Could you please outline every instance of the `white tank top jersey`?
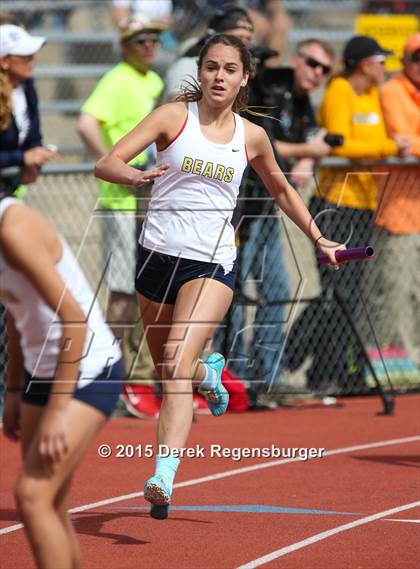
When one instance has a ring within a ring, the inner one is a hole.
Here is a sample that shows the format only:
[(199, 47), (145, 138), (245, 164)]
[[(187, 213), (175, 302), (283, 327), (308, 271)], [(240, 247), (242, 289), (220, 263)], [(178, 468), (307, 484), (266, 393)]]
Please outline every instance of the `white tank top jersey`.
[[(62, 333), (60, 320), (54, 311), (48, 306), (28, 279), (9, 265), (0, 250), (0, 299), (14, 318), (16, 328), (21, 336), (21, 345), (26, 371), (38, 378), (52, 378), (55, 373), (59, 351), (59, 346)], [(88, 329), (78, 382), (78, 387), (84, 387), (102, 372), (104, 368), (117, 362), (121, 357), (121, 352), (113, 335), (103, 319), (97, 300), (67, 243), (60, 237), (63, 249), (62, 257), (56, 265), (56, 269), (65, 283), (67, 288), (81, 307), (88, 320)], [(0, 201), (0, 222), (7, 208), (20, 202), (13, 198), (6, 198)]]
[(147, 249), (182, 258), (221, 264), (226, 274), (231, 271), (236, 257), (234, 230), (231, 221), (244, 171), (247, 165), (247, 158), (245, 144), (244, 124), (242, 118), (234, 112), (235, 130), (231, 141), (225, 145), (210, 141), (202, 134), (197, 103), (188, 103), (188, 112), (186, 121), (177, 136), (165, 150), (157, 153), (157, 163), (168, 163), (171, 167), (161, 178), (155, 179), (148, 211), (139, 240), (140, 244)]

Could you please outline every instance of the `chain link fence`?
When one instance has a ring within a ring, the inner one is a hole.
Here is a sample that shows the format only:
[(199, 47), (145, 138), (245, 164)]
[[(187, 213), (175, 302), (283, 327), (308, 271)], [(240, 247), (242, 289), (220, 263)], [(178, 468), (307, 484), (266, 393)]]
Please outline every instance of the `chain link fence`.
[[(327, 159), (316, 178), (318, 191), (315, 197), (313, 188), (304, 196), (325, 236), (346, 243), (348, 247), (370, 245), (376, 250), (372, 260), (349, 262), (336, 271), (327, 266), (318, 266), (312, 244), (284, 215), (280, 215), (271, 198), (266, 197), (241, 196), (234, 216), (238, 243), (238, 278), (235, 298), (226, 321), (215, 337), (215, 345), (226, 354), (229, 368), (248, 384), (251, 392), (267, 392), (280, 397), (287, 393), (330, 395), (366, 394), (377, 388), (375, 377), (387, 391), (391, 384), (402, 391), (420, 387), (419, 291), (420, 237), (418, 231), (403, 232), (404, 227), (411, 228), (420, 220), (419, 163), (394, 160), (387, 164), (353, 165), (338, 159)], [(26, 201), (50, 219), (77, 254), (80, 263), (103, 308), (106, 307), (108, 293), (104, 279), (106, 264), (102, 257), (101, 236), (102, 211), (96, 207), (96, 183), (92, 174), (92, 165), (48, 166), (35, 184), (28, 191)], [(325, 180), (325, 165), (329, 173), (328, 182), (348, 180), (351, 175), (374, 181), (379, 193), (379, 204), (376, 211), (345, 208), (322, 199)], [(0, 356), (0, 375), (5, 368), (4, 327), (2, 323), (0, 330), (2, 338)], [(139, 200), (142, 218), (147, 207), (147, 199)], [(395, 234), (386, 229), (387, 222), (397, 225)]]
[[(349, 395), (370, 393), (379, 390), (408, 390), (420, 387), (420, 342), (419, 327), (420, 305), (420, 237), (418, 228), (420, 216), (419, 162), (390, 160), (385, 163), (355, 164), (338, 158), (322, 161), (312, 188), (305, 197), (310, 210), (325, 236), (350, 247), (373, 246), (376, 254), (372, 260), (347, 262), (337, 271), (317, 263), (314, 249), (285, 216), (278, 217), (271, 198), (263, 197), (249, 183), (237, 211), (238, 261), (237, 291), (227, 320), (228, 333), (217, 341), (228, 356), (228, 366), (248, 384), (251, 391), (281, 397), (285, 394)], [(360, 192), (373, 185), (378, 193), (378, 209), (359, 209), (340, 206), (340, 195), (335, 203), (324, 198), (333, 184), (343, 187), (356, 181)]]

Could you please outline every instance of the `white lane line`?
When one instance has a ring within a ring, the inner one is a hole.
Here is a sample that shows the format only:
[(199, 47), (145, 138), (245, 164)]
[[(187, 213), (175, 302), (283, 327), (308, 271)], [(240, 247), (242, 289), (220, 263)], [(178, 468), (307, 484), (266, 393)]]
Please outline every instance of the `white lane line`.
[(271, 562), (281, 557), (298, 550), (323, 540), (337, 534), (374, 521), (393, 514), (420, 506), (420, 501), (417, 501), (371, 515), (360, 519), (317, 534), (303, 540), (277, 550), (262, 557), (258, 558), (238, 567), (237, 569), (254, 569)]
[[(297, 457), (294, 458), (280, 459), (268, 462), (256, 464), (246, 467), (238, 468), (174, 484), (174, 488), (182, 488), (213, 481), (237, 475), (295, 462), (303, 462)], [(363, 450), (420, 441), (420, 436), (412, 436), (398, 439), (393, 439), (365, 444), (339, 448), (325, 451), (322, 458), (339, 454), (343, 454)], [(94, 509), (110, 504), (140, 497), (144, 495), (144, 491), (140, 491), (83, 505), (69, 510), (69, 513), (79, 513), (87, 510)], [(0, 536), (16, 531), (23, 528), (23, 524), (17, 524), (0, 529)], [(312, 457), (307, 460), (314, 460)]]
[(396, 522), (411, 523), (416, 523), (420, 524), (420, 519), (410, 519), (412, 520), (406, 519), (386, 519), (382, 521)]

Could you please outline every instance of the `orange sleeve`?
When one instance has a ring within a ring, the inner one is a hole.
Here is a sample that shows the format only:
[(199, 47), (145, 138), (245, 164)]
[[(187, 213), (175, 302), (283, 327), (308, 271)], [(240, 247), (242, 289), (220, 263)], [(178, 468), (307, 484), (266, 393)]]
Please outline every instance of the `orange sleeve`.
[(412, 142), (411, 149), (412, 154), (416, 156), (420, 157), (420, 136), (416, 136), (418, 137), (414, 137)]
[(401, 109), (409, 108), (411, 101), (407, 101), (407, 105), (404, 104), (407, 98), (407, 94), (401, 84), (395, 80), (391, 80), (384, 84), (380, 91), (380, 98), (385, 121), (388, 132), (392, 135), (406, 135), (412, 137), (412, 143), (411, 150), (413, 155), (420, 156), (420, 135), (413, 131), (414, 130), (411, 114), (408, 112), (401, 112)]

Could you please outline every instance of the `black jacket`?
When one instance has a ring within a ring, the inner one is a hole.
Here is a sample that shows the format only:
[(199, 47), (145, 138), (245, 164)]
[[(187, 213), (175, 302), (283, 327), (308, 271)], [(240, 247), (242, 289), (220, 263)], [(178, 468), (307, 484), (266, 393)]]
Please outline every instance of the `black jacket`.
[[(19, 146), (19, 135), (16, 123), (13, 116), (11, 124), (8, 128), (0, 132), (0, 171), (6, 168), (14, 166), (22, 167), (24, 164), (24, 153), (28, 150), (42, 145), (42, 137), (41, 137), (37, 95), (34, 86), (33, 80), (31, 79), (23, 83), (24, 90), (27, 102), (30, 125), (28, 133), (23, 143)], [(18, 175), (0, 179), (0, 185), (2, 193), (10, 194), (17, 188), (20, 182)]]
[(293, 90), (294, 74), (294, 69), (285, 67), (283, 68), (263, 68), (251, 82), (249, 104), (258, 106), (269, 107), (261, 111), (272, 116), (261, 120), (252, 116), (248, 117), (252, 122), (256, 122), (265, 128), (270, 138), (291, 143), (304, 143), (316, 127), (316, 117), (308, 94), (299, 95)]

